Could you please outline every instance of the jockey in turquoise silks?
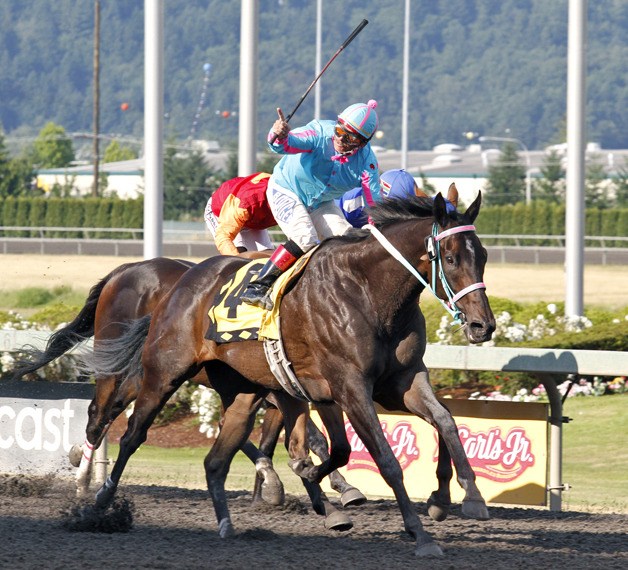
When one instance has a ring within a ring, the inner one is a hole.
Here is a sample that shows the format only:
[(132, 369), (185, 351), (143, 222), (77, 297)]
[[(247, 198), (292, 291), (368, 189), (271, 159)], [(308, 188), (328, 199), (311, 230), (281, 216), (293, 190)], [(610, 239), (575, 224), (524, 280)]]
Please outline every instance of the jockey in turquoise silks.
[(302, 255), (317, 244), (321, 238), (345, 234), (351, 227), (334, 200), (355, 187), (361, 187), (368, 206), (381, 199), (378, 161), (369, 143), (377, 128), (376, 100), (353, 104), (339, 114), (337, 120), (315, 120), (302, 127), (291, 130), (281, 110), (277, 109), (278, 117), (269, 133), (269, 147), (273, 152), (286, 155), (276, 164), (268, 184), (267, 197), (273, 215), (288, 241), (279, 247), (242, 294), (241, 299), (247, 303), (271, 309), (272, 303), (266, 294), (274, 281)]

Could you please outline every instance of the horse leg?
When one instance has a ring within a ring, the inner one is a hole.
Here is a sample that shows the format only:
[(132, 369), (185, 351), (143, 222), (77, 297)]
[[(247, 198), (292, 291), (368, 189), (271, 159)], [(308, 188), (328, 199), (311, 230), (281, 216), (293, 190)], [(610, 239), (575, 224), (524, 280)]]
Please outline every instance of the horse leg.
[[(96, 382), (96, 394), (88, 409), (88, 421), (85, 440), (82, 446), (74, 445), (70, 451), (71, 463), (78, 467), (75, 479), (77, 487), (77, 496), (84, 497), (88, 492), (93, 470), (93, 452), (99, 448), (111, 425), (119, 415), (137, 397), (137, 387), (135, 382), (128, 380), (118, 387), (118, 379), (114, 376), (98, 378)], [(73, 461), (72, 456), (76, 457), (78, 453), (78, 461)]]
[[(436, 428), (439, 434), (439, 459), (437, 469), (439, 488), (431, 494), (428, 504), (429, 514), (435, 520), (443, 520), (446, 516), (450, 502), (449, 483), (453, 474), (451, 467), (452, 459), (456, 470), (458, 482), (466, 493), (462, 503), (462, 512), (466, 516), (480, 520), (488, 520), (489, 514), (485, 502), (477, 486), (475, 474), (469, 462), (459, 437), (457, 426), (450, 412), (437, 399), (430, 384), (428, 370), (424, 367), (415, 376), (398, 388), (402, 396), (391, 409), (407, 411), (423, 418)], [(384, 406), (389, 407), (388, 402)]]
[(133, 412), (129, 419), (127, 429), (121, 439), (119, 453), (110, 475), (97, 493), (95, 506), (99, 509), (104, 509), (111, 504), (124, 469), (130, 458), (146, 439), (147, 433), (155, 418), (173, 393), (177, 390), (185, 378), (180, 378), (171, 382), (158, 382), (156, 378), (146, 375), (146, 366), (144, 380), (137, 398)]
[[(405, 530), (416, 540), (415, 556), (442, 555), (442, 551), (423, 527), (404, 486), (402, 469), (384, 435), (380, 427), (379, 420), (372, 401), (366, 394), (358, 391), (354, 391), (347, 394), (343, 407), (354, 429), (369, 451), (379, 470), (381, 475), (394, 492), (403, 518)], [(354, 385), (350, 382), (346, 382), (347, 386)]]
[[(274, 405), (270, 405), (265, 412), (262, 427), (262, 432), (259, 451), (251, 442), (246, 442), (245, 447), (249, 448), (249, 453), (242, 449), (256, 466), (256, 475), (253, 493), (253, 503), (262, 501), (275, 505), (283, 504), (285, 497), (283, 485), (273, 468), (272, 459), (280, 433), (283, 428), (283, 415)], [(253, 455), (253, 448), (260, 456)]]
[[(299, 475), (311, 501), (315, 513), (325, 517), (325, 527), (330, 530), (343, 531), (351, 529), (354, 525), (350, 518), (343, 512), (335, 508), (320, 487), (320, 482), (313, 479), (318, 472), (318, 466), (314, 466), (309, 454), (307, 431), (307, 425), (309, 418), (309, 408), (307, 404), (283, 394), (276, 393), (276, 398), (278, 406), (283, 415), (286, 433), (286, 446), (291, 460), (290, 465), (294, 472)], [(328, 474), (324, 473), (321, 478)]]
[(229, 394), (225, 391), (220, 392), (224, 408), (223, 425), (215, 442), (204, 461), (207, 485), (213, 504), (218, 524), (220, 538), (227, 538), (235, 535), (229, 512), (224, 486), (231, 462), (236, 452), (244, 443), (248, 437), (253, 426), (255, 413), (261, 404), (265, 394), (254, 393)]
[[(329, 474), (330, 484), (333, 490), (341, 494), (341, 503), (343, 507), (352, 506), (358, 506), (366, 502), (366, 497), (356, 488), (349, 484), (341, 474), (336, 469)], [(308, 439), (311, 450), (323, 461), (329, 460), (328, 443), (323, 434), (314, 423), (311, 419), (308, 420), (307, 429)]]

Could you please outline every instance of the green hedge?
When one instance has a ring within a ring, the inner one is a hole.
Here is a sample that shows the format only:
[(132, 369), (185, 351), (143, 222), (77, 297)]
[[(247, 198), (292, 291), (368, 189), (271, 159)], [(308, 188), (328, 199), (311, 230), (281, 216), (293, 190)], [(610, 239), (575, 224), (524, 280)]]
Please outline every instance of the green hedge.
[[(5, 226), (102, 228), (130, 228), (137, 229), (143, 227), (143, 199), (125, 200), (114, 198), (86, 198), (82, 199), (51, 197), (23, 198), (8, 197), (0, 200), (0, 225)], [(88, 236), (94, 238), (132, 238), (131, 232), (99, 232)], [(15, 237), (39, 237), (39, 231), (0, 231), (0, 236)], [(72, 238), (84, 236), (82, 231), (67, 232), (58, 231), (47, 233), (47, 237)]]
[[(143, 199), (123, 200), (116, 198), (20, 198), (8, 197), (0, 201), (0, 224), (6, 226), (34, 226), (124, 228), (143, 228)], [(478, 233), (498, 235), (526, 234), (531, 235), (565, 235), (565, 205), (534, 200), (529, 206), (521, 202), (514, 205), (492, 206), (484, 207), (476, 222)], [(592, 208), (585, 211), (585, 234), (591, 236), (628, 236), (628, 209), (602, 209)], [(89, 237), (112, 238), (131, 237), (130, 233), (113, 234), (100, 232), (97, 236)], [(485, 245), (511, 244), (510, 240), (484, 239)], [(529, 245), (551, 245), (547, 240), (530, 240)], [(0, 235), (21, 236), (27, 232), (0, 232)], [(628, 247), (626, 243), (609, 240), (607, 245)], [(57, 232), (56, 237), (77, 237), (66, 233)], [(597, 245), (596, 241), (586, 244)]]
[[(532, 235), (565, 235), (565, 206), (561, 204), (555, 204), (542, 201), (534, 201), (529, 205), (519, 203), (512, 205), (492, 206), (484, 207), (476, 221), (478, 234), (507, 235), (515, 234)], [(628, 236), (628, 209), (606, 209), (588, 208), (585, 213), (585, 234), (589, 236)], [(511, 244), (510, 240), (490, 239), (484, 239), (485, 245), (498, 245)], [(529, 240), (528, 245), (551, 245), (547, 240)], [(609, 240), (607, 246), (628, 247), (628, 243)], [(586, 245), (600, 245), (597, 241), (589, 240)]]

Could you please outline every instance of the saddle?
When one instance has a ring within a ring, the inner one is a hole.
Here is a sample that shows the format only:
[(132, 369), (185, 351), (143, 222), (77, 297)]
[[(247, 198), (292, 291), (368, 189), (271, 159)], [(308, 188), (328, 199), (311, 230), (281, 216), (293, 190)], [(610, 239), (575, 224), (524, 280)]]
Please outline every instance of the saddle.
[(298, 380), (285, 353), (281, 337), (280, 318), (280, 310), (281, 300), (288, 287), (300, 277), (315, 248), (304, 255), (290, 268), (283, 273), (271, 287), (269, 294), (273, 302), (273, 309), (269, 310), (244, 303), (239, 299), (242, 292), (263, 266), (266, 260), (252, 261), (238, 270), (216, 295), (208, 314), (210, 322), (205, 338), (220, 343), (234, 342), (246, 340), (258, 340), (263, 342), (265, 355), (270, 368), (275, 377), (287, 392), (295, 398), (311, 401), (307, 393)]
[(240, 295), (264, 265), (265, 259), (252, 261), (241, 268), (227, 281), (216, 295), (208, 314), (210, 322), (205, 338), (219, 343), (235, 342), (247, 340), (280, 340), (280, 334), (279, 319), (281, 300), (288, 287), (298, 279), (310, 258), (316, 247), (302, 257), (290, 268), (283, 273), (271, 287), (269, 294), (273, 302), (273, 310), (268, 310), (241, 302)]

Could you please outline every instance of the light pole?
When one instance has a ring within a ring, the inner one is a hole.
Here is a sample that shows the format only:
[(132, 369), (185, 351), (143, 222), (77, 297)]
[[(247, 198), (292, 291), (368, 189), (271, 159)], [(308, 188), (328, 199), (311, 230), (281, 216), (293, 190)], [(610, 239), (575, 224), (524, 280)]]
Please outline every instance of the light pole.
[(503, 137), (481, 136), (477, 139), (481, 142), (509, 142), (518, 144), (524, 149), (526, 164), (526, 193), (525, 191), (526, 204), (531, 204), (531, 164), (529, 151), (525, 144), (519, 139), (512, 137)]

